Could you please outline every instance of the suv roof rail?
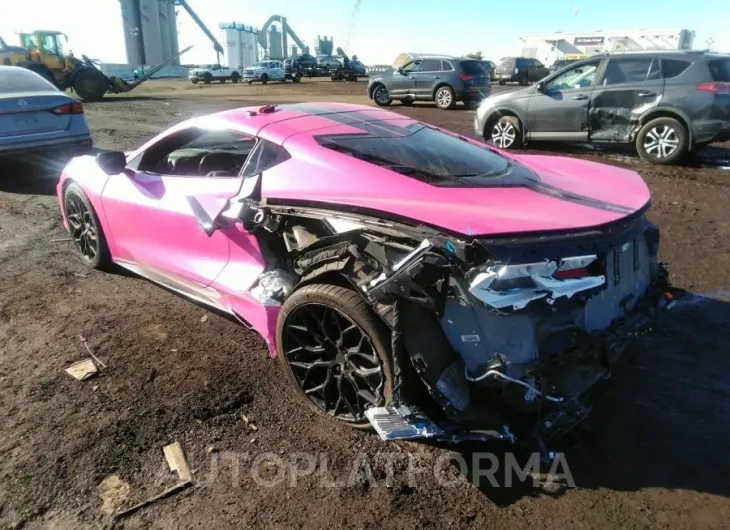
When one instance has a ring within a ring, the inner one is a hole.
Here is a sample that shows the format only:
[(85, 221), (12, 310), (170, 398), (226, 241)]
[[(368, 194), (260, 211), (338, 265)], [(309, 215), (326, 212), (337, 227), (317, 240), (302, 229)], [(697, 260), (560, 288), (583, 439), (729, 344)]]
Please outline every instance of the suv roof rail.
[(703, 50), (672, 50), (661, 49), (657, 50), (637, 50), (615, 51), (609, 51), (602, 53), (605, 55), (625, 55), (636, 54), (703, 54), (707, 53)]

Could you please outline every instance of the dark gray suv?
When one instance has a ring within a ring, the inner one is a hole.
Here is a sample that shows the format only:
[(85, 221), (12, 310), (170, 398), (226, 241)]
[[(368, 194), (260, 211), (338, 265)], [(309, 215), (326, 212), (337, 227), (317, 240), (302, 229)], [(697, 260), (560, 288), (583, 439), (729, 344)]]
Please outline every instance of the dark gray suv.
[(436, 56), (423, 56), (412, 60), (396, 70), (390, 70), (380, 74), (374, 74), (369, 81), (367, 91), (370, 98), (379, 106), (389, 106), (395, 99), (407, 106), (418, 100), (434, 101), (440, 109), (453, 109), (458, 101), (462, 101), (470, 109), (476, 109), (483, 98), (488, 97), (491, 91), (489, 69), (489, 62), (471, 59)]
[(504, 149), (520, 148), (526, 141), (607, 142), (633, 143), (641, 157), (650, 162), (666, 164), (676, 162), (686, 153), (711, 142), (730, 139), (730, 56), (696, 52), (655, 52), (602, 55), (576, 62), (543, 79), (531, 87), (499, 94), (484, 101), (477, 110), (474, 125), (476, 133)]

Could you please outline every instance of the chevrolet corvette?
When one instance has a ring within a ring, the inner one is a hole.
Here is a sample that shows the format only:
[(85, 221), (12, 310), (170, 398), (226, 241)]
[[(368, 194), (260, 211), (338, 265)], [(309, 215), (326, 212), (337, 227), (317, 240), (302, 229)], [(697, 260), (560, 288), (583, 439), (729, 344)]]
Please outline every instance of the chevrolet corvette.
[(632, 336), (648, 326), (664, 291), (665, 274), (657, 258), (660, 232), (646, 217), (651, 195), (643, 179), (633, 171), (579, 159), (507, 153), (483, 143), (379, 108), (331, 103), (308, 103), (237, 109), (184, 121), (129, 153), (110, 151), (74, 158), (64, 170), (57, 189), (64, 222), (82, 259), (93, 269), (117, 265), (227, 315), (260, 333), (302, 402), (324, 416), (355, 427), (374, 428), (382, 438), (499, 439), (529, 443), (555, 438), (581, 422), (589, 413), (589, 390), (611, 373), (611, 367)]

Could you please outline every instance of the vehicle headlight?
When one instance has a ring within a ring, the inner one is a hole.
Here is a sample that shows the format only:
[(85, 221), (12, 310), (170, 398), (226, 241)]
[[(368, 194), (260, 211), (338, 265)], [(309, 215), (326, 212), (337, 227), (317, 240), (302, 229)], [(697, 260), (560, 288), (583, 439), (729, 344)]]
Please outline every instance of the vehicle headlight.
[(605, 283), (605, 276), (601, 274), (592, 274), (586, 269), (599, 258), (595, 255), (567, 257), (557, 261), (549, 260), (532, 263), (508, 265), (493, 265), (477, 273), (470, 283), (470, 292), (484, 303), (498, 309), (510, 307), (515, 310), (522, 309), (531, 301), (544, 298), (551, 304), (556, 298), (564, 297), (570, 298), (576, 293), (600, 286)]

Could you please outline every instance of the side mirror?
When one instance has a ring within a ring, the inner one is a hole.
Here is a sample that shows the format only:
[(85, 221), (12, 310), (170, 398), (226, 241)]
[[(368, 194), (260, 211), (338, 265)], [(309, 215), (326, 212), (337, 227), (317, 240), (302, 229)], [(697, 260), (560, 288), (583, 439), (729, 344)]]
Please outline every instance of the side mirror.
[(121, 173), (125, 168), (127, 163), (126, 160), (126, 156), (123, 152), (113, 151), (108, 151), (100, 153), (96, 157), (97, 164), (107, 175), (115, 175)]

